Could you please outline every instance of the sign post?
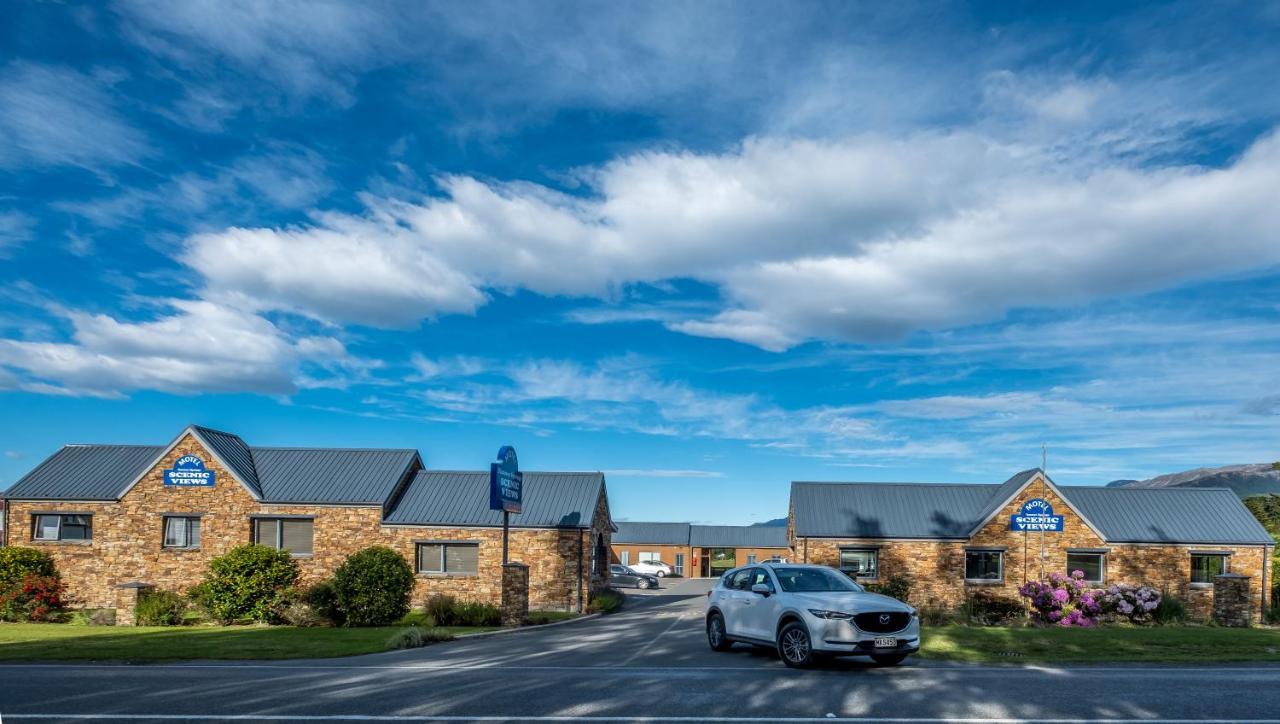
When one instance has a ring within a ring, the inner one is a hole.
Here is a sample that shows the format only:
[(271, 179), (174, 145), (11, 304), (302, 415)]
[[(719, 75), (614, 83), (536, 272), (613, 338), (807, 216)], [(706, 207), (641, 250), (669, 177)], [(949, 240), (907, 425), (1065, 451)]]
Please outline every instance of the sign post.
[(522, 474), (519, 469), (517, 455), (513, 446), (505, 445), (498, 450), (497, 459), (490, 466), (490, 509), (503, 511), (503, 565), (508, 564), (509, 514), (522, 512)]

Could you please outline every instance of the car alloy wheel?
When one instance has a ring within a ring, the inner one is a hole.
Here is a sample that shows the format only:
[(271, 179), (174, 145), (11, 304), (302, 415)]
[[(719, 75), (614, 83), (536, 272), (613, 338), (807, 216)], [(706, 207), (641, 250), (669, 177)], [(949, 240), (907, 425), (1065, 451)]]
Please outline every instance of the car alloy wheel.
[(801, 624), (797, 622), (792, 622), (783, 628), (778, 639), (778, 649), (781, 657), (786, 665), (792, 667), (801, 667), (809, 665), (812, 661), (812, 651), (810, 639), (807, 629)]
[(711, 648), (716, 651), (727, 651), (732, 645), (728, 639), (725, 630), (724, 620), (718, 613), (714, 613), (709, 618), (707, 624), (707, 632), (708, 642)]
[(661, 570), (657, 570), (656, 575), (659, 577), (665, 577), (665, 572)]
[(649, 588), (649, 582), (645, 579), (639, 579), (637, 583), (637, 588), (642, 590)]

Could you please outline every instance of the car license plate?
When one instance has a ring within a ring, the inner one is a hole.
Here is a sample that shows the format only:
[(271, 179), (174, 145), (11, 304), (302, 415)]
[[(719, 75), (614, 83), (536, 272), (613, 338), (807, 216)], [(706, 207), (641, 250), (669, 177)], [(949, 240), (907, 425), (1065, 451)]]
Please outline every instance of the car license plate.
[(893, 637), (877, 637), (874, 641), (874, 648), (896, 648), (898, 644), (898, 640)]

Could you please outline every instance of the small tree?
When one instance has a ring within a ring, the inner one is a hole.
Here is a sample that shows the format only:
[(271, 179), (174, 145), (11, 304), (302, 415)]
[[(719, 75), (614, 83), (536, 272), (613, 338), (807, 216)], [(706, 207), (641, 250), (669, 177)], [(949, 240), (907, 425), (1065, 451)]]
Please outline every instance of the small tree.
[(0, 593), (20, 583), (29, 576), (48, 577), (58, 577), (55, 564), (51, 556), (44, 551), (25, 547), (0, 547)]
[(367, 626), (388, 625), (401, 619), (409, 610), (409, 601), (414, 582), (414, 574), (404, 557), (387, 547), (373, 546), (357, 552), (348, 557), (335, 573), (333, 581), (338, 606), (348, 626)]
[(284, 602), (287, 590), (293, 585), (299, 574), (298, 566), (288, 552), (256, 544), (248, 544), (232, 549), (226, 554), (211, 560), (205, 579), (190, 594), (214, 618), (223, 622), (245, 619), (268, 621)]

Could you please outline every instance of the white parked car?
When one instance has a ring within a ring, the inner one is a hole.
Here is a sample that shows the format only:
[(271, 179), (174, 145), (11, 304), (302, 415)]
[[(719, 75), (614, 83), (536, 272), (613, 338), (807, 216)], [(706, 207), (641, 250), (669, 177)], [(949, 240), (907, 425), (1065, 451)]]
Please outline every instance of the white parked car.
[(673, 570), (671, 566), (659, 560), (649, 560), (647, 561), (641, 561), (630, 565), (631, 568), (640, 573), (660, 577), (664, 577), (672, 575)]
[(801, 667), (811, 664), (817, 655), (867, 655), (880, 665), (895, 665), (919, 650), (920, 626), (917, 611), (909, 605), (889, 597), (868, 592), (844, 574), (826, 566), (767, 563), (733, 569), (722, 576), (708, 595), (705, 617), (708, 644), (716, 651), (727, 651), (735, 642), (776, 648), (786, 666)]

